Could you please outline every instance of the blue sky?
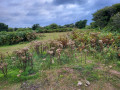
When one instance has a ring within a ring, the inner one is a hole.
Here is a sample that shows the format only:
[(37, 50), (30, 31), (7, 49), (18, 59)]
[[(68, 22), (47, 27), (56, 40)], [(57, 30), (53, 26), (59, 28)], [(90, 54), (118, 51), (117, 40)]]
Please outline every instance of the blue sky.
[(48, 25), (52, 23), (56, 23), (60, 25), (68, 24), (73, 23), (80, 20), (87, 19), (88, 21), (88, 25), (92, 20), (92, 13), (93, 13), (99, 9), (100, 9), (106, 6), (110, 6), (117, 3), (120, 3), (120, 0), (0, 0), (0, 22), (6, 23), (10, 27), (31, 27), (32, 25), (37, 23), (41, 25), (42, 26)]

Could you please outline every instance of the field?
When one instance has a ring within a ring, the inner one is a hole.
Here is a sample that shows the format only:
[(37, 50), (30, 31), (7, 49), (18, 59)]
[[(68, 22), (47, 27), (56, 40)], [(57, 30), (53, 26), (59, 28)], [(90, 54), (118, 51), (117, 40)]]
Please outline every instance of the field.
[[(0, 52), (4, 53), (5, 54), (7, 53), (5, 52), (11, 53), (16, 50), (23, 48), (27, 46), (29, 46), (30, 42), (23, 42), (20, 44), (11, 45), (9, 46), (10, 45), (4, 46), (0, 46)], [(39, 35), (42, 35), (38, 33), (38, 39), (37, 40), (43, 41), (51, 39), (55, 39), (59, 37), (61, 35), (63, 35), (67, 33), (68, 32), (57, 32), (53, 33), (42, 33), (43, 36), (44, 35), (45, 36), (40, 37)]]
[(1, 46), (0, 48), (0, 52), (4, 54), (5, 54), (6, 58), (3, 59), (3, 55), (1, 53), (1, 61), (4, 62), (3, 68), (1, 68), (0, 75), (0, 89), (3, 90), (119, 90), (120, 88), (120, 54), (120, 50), (119, 46), (120, 42), (120, 34), (115, 34), (108, 32), (103, 32), (94, 30), (82, 29), (83, 30), (78, 29), (70, 32), (45, 33), (41, 34), (37, 34), (37, 40), (34, 40), (30, 42), (21, 42), (23, 43), (7, 46)]

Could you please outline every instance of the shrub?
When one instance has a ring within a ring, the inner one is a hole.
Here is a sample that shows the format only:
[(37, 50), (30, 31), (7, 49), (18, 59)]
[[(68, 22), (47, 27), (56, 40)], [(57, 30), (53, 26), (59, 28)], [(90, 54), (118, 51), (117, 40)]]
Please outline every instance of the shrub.
[(16, 54), (16, 57), (19, 61), (19, 65), (21, 68), (22, 69), (25, 71), (28, 66), (30, 66), (32, 71), (33, 67), (33, 62), (32, 55), (33, 54), (29, 53), (29, 50), (28, 52), (29, 48), (22, 48), (24, 49), (13, 52)]
[(8, 25), (4, 24), (5, 23), (0, 23), (0, 31), (8, 31)]
[(30, 41), (36, 39), (36, 37), (35, 32), (31, 31), (18, 31), (14, 32), (0, 32), (0, 45), (9, 45), (16, 44), (20, 42), (26, 41)]
[(116, 31), (120, 32), (120, 12), (119, 12), (112, 17), (111, 18), (111, 19), (107, 27), (106, 28), (110, 31)]
[(75, 26), (80, 29), (82, 28), (85, 28), (87, 21), (88, 20), (81, 20), (77, 22), (76, 21)]
[(35, 31), (38, 33), (45, 33), (58, 32), (63, 32), (72, 31), (72, 29), (70, 28), (63, 28), (51, 29), (42, 28)]

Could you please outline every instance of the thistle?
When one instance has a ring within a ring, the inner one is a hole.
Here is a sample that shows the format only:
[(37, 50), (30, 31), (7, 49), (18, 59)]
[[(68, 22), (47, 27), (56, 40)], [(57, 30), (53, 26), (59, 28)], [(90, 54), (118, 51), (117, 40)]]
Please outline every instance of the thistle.
[(61, 65), (62, 64), (60, 58), (62, 49), (58, 48), (56, 51), (56, 52), (58, 55), (58, 63)]
[(52, 63), (52, 61), (53, 51), (49, 51), (47, 52), (50, 56), (50, 61), (49, 70)]
[(86, 63), (86, 62), (87, 50), (86, 49), (84, 50), (85, 54), (85, 65)]

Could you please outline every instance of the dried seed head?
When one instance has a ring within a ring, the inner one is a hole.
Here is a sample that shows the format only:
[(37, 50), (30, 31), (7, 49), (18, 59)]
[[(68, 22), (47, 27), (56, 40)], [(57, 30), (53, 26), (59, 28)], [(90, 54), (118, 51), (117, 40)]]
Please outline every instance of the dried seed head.
[(29, 55), (31, 58), (33, 56), (31, 52)]
[(53, 59), (52, 60), (52, 64), (54, 64), (55, 63)]
[(54, 51), (55, 49), (55, 47), (51, 47), (50, 51), (51, 50)]
[(87, 52), (89, 50), (85, 49), (84, 52)]
[(56, 53), (60, 55), (60, 54), (62, 50), (63, 49), (58, 48), (56, 51)]
[(22, 74), (18, 74), (17, 77), (20, 77), (21, 75)]
[(103, 44), (103, 41), (101, 40), (97, 41), (101, 44)]
[(53, 51), (47, 51), (48, 54), (52, 55), (53, 53)]
[(21, 59), (24, 60), (26, 59), (26, 56), (22, 56)]
[(22, 49), (25, 53), (26, 52), (30, 49), (27, 47), (26, 47)]
[(24, 70), (20, 70), (19, 73), (22, 73), (23, 71)]
[(69, 40), (69, 42), (67, 44), (68, 46), (75, 45), (75, 42), (71, 40)]
[(47, 59), (45, 58), (42, 60), (45, 61)]
[(2, 67), (4, 66), (0, 65), (0, 69), (4, 68)]

